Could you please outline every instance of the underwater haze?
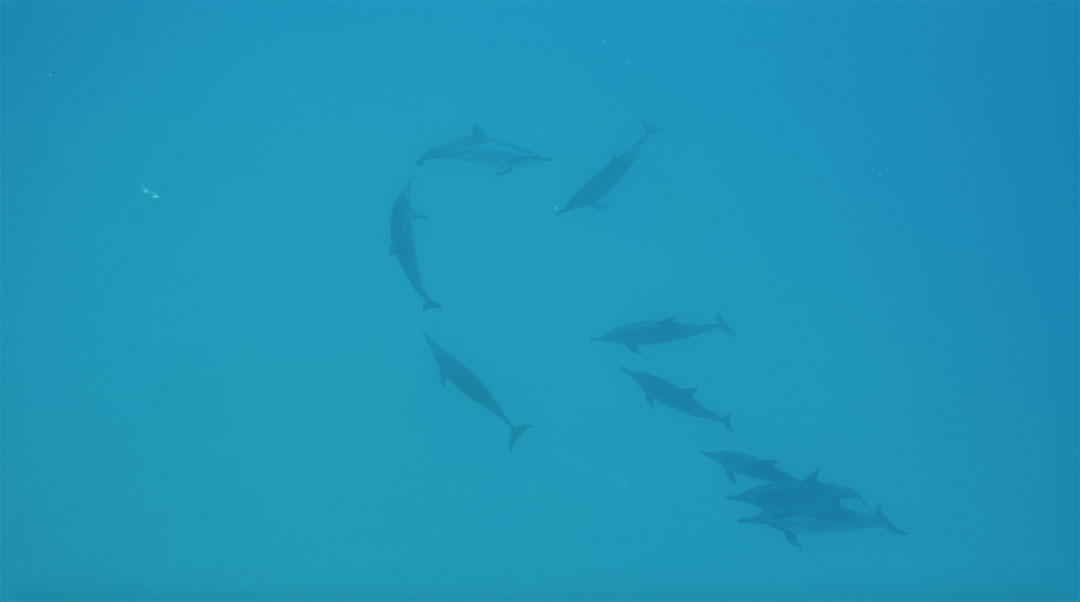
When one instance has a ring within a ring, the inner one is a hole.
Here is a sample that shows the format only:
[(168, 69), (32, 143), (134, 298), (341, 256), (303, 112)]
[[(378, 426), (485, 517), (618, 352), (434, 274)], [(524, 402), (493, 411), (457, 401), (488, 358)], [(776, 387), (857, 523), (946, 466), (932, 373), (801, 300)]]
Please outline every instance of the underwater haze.
[(2, 255), (0, 599), (9, 600), (907, 600), (1076, 600), (1078, 592), (1079, 346), (1078, 2), (534, 3), (3, 2), (0, 6)]

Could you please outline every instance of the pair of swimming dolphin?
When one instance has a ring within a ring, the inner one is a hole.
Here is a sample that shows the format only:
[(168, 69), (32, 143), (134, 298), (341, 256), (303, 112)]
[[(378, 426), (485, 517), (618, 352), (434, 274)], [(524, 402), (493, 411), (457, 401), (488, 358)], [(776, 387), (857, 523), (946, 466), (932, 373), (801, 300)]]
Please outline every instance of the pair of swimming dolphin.
[(740, 494), (728, 495), (728, 499), (743, 501), (762, 508), (758, 515), (742, 519), (738, 522), (765, 524), (780, 530), (792, 545), (801, 548), (797, 534), (809, 533), (852, 531), (880, 527), (901, 535), (906, 534), (887, 519), (879, 506), (870, 514), (856, 511), (840, 503), (843, 499), (857, 499), (870, 511), (870, 506), (862, 496), (852, 488), (818, 481), (819, 469), (801, 481), (777, 468), (775, 460), (762, 460), (737, 452), (701, 452), (723, 464), (730, 479), (735, 482), (735, 472), (772, 482), (754, 487)]
[[(416, 161), (416, 166), (421, 166), (428, 161), (436, 159), (450, 159), (494, 167), (498, 175), (508, 174), (514, 167), (531, 163), (552, 161), (550, 157), (542, 156), (526, 148), (490, 137), (479, 125), (473, 124), (471, 133), (467, 136), (429, 149)], [(664, 131), (642, 120), (645, 131), (637, 141), (621, 155), (614, 154), (609, 163), (590, 178), (571, 198), (565, 205), (556, 211), (556, 215), (587, 206), (599, 209), (606, 208), (600, 201), (625, 175), (636, 159), (646, 139), (651, 135)]]
[(675, 341), (718, 329), (733, 336), (737, 333), (728, 325), (718, 311), (715, 316), (715, 322), (711, 324), (695, 324), (679, 323), (675, 321), (676, 316), (671, 316), (662, 320), (642, 321), (632, 323), (617, 327), (598, 337), (594, 337), (590, 340), (611, 342), (624, 345), (631, 351), (640, 354), (639, 345), (652, 345)]
[(514, 425), (507, 416), (493, 395), (476, 375), (459, 360), (434, 341), (430, 335), (424, 333), (439, 370), (440, 383), (445, 387), (447, 381), (452, 382), (458, 390), (485, 409), (492, 413), (508, 426), (510, 430), (509, 439), (509, 447), (511, 451), (520, 436), (533, 425), (528, 424)]

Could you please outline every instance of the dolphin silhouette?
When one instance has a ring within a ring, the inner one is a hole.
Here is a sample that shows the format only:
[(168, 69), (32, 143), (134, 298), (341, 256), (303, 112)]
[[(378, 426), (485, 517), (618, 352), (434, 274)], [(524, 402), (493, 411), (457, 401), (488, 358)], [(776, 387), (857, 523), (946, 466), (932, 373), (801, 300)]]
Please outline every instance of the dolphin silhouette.
[(717, 451), (713, 452), (701, 451), (703, 455), (709, 457), (723, 465), (731, 482), (736, 483), (736, 473), (742, 474), (749, 477), (769, 481), (795, 481), (794, 477), (776, 467), (777, 460), (762, 460), (741, 452), (729, 451)]
[(470, 370), (460, 361), (435, 342), (430, 335), (424, 333), (439, 369), (439, 376), (441, 384), (445, 387), (447, 379), (454, 384), (456, 388), (468, 397), (495, 415), (510, 428), (509, 447), (512, 452), (517, 439), (533, 425), (525, 424), (515, 426), (506, 415), (492, 394), (474, 373)]
[(867, 514), (836, 504), (828, 507), (818, 507), (780, 513), (764, 512), (756, 516), (740, 519), (739, 523), (755, 523), (769, 525), (781, 531), (793, 546), (803, 548), (796, 535), (804, 533), (846, 532), (880, 527), (899, 535), (906, 535), (906, 532), (898, 528), (883, 514), (881, 506), (876, 507), (874, 514)]
[(498, 168), (497, 175), (504, 175), (517, 166), (533, 162), (551, 161), (551, 158), (541, 156), (525, 148), (491, 138), (478, 126), (474, 124), (470, 135), (452, 142), (434, 147), (423, 154), (416, 162), (416, 166), (422, 166), (425, 162), (435, 159), (455, 159)]
[(723, 423), (729, 431), (734, 432), (730, 420), (730, 414), (721, 415), (705, 407), (694, 399), (696, 389), (683, 389), (659, 377), (640, 371), (635, 371), (620, 367), (625, 373), (635, 380), (645, 393), (646, 401), (653, 407), (653, 400), (658, 401), (692, 416), (704, 418)]
[(555, 215), (560, 215), (569, 211), (587, 206), (599, 209), (607, 208), (600, 201), (624, 176), (637, 157), (646, 139), (652, 134), (665, 131), (642, 120), (642, 125), (646, 130), (635, 143), (621, 155), (613, 155), (609, 163), (589, 179), (571, 198), (563, 207), (557, 210)]
[(390, 254), (396, 256), (403, 269), (408, 280), (415, 290), (425, 301), (422, 310), (433, 309), (441, 309), (441, 305), (430, 297), (423, 284), (420, 273), (413, 235), (413, 219), (428, 219), (425, 215), (417, 213), (412, 209), (410, 196), (411, 180), (395, 201), (391, 215), (391, 223), (390, 227), (391, 239)]

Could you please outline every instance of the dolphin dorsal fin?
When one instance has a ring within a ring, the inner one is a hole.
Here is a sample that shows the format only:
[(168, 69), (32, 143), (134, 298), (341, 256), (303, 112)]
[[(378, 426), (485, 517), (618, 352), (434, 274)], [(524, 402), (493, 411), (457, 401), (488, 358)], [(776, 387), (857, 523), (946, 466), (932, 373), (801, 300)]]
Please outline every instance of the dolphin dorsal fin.
[(472, 132), (470, 137), (476, 139), (486, 139), (487, 137), (486, 133), (476, 124), (472, 124)]
[(660, 321), (661, 323), (665, 324), (669, 324), (673, 323), (677, 316), (676, 315), (672, 315)]
[(617, 158), (617, 154), (613, 154), (609, 163), (609, 165), (613, 164), (616, 162)]
[(766, 464), (770, 465), (774, 465), (778, 462), (777, 461), (776, 459), (769, 459), (762, 461)]
[(682, 389), (683, 393), (691, 397), (695, 395), (697, 390), (696, 388), (684, 388), (686, 389)]
[(816, 484), (818, 481), (818, 476), (820, 472), (820, 469), (813, 471), (805, 480), (804, 478), (803, 484)]

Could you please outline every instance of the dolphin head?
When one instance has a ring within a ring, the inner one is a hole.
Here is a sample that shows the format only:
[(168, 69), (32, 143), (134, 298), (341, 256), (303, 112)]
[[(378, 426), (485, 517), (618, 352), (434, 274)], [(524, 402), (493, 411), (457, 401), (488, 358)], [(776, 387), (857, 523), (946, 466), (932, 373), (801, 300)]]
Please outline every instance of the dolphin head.
[(718, 451), (714, 452), (706, 451), (701, 451), (702, 454), (714, 460), (723, 464), (729, 459), (727, 453), (728, 452)]

